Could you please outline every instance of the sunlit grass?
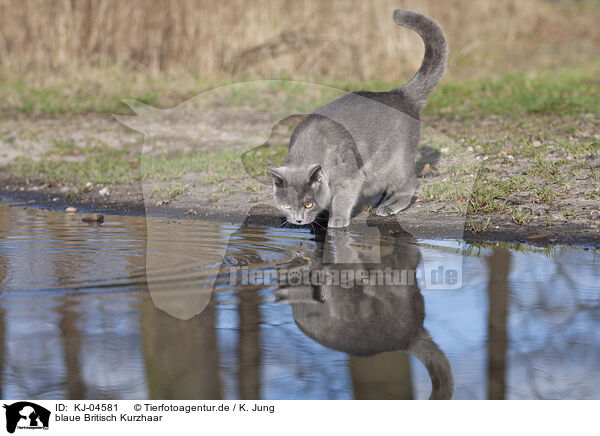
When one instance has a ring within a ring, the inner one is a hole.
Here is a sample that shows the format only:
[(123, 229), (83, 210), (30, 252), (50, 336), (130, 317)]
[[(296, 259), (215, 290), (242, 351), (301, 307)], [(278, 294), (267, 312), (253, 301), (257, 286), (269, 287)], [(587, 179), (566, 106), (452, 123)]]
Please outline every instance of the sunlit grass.
[[(51, 115), (89, 113), (130, 113), (120, 100), (130, 98), (161, 107), (172, 107), (204, 91), (226, 84), (225, 80), (208, 82), (192, 76), (176, 79), (151, 75), (141, 75), (125, 71), (109, 71), (87, 75), (81, 74), (74, 77), (62, 76), (51, 76), (43, 79), (35, 76), (0, 77), (0, 113), (34, 113)], [(460, 80), (452, 79), (443, 81), (431, 95), (425, 114), (470, 116), (474, 115), (563, 114), (600, 113), (600, 87), (598, 83), (596, 66), (588, 69), (577, 69), (546, 73), (532, 77), (519, 73), (510, 73), (495, 77), (483, 77)], [(227, 97), (227, 104), (238, 105), (254, 102), (258, 108), (278, 104), (304, 113), (340, 94), (335, 90), (350, 91), (364, 89), (374, 91), (385, 91), (400, 86), (399, 82), (370, 81), (366, 82), (330, 81), (324, 80), (319, 85), (326, 85), (320, 89), (292, 81), (288, 82), (274, 81), (273, 89), (265, 88), (267, 92), (258, 94), (256, 90), (241, 86), (233, 86)]]

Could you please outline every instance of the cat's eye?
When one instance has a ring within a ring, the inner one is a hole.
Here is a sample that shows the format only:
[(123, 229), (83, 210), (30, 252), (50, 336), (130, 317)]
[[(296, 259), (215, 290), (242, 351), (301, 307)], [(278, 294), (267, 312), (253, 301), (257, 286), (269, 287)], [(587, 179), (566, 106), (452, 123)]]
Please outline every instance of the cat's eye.
[(285, 209), (289, 209), (287, 210), (291, 209), (291, 206), (287, 204), (283, 204), (283, 208)]
[(307, 209), (309, 209), (313, 207), (315, 205), (311, 202), (304, 204), (304, 207)]

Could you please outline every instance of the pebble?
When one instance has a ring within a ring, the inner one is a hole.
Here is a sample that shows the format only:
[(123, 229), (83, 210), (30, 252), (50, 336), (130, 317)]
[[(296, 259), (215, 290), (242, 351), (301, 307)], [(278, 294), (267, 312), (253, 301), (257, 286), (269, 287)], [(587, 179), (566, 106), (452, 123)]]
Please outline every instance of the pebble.
[(544, 233), (539, 233), (541, 234), (535, 234), (527, 237), (528, 240), (538, 240), (547, 239), (549, 235)]
[(110, 196), (111, 192), (109, 188), (108, 187), (104, 187), (98, 192), (101, 196), (106, 197)]
[(198, 212), (194, 209), (191, 209), (189, 210), (184, 214), (189, 215), (196, 215), (197, 213)]
[(69, 214), (75, 213), (79, 210), (75, 207), (67, 207), (65, 210), (65, 212)]
[(83, 222), (90, 223), (100, 223), (104, 222), (104, 216), (100, 214), (92, 214), (94, 215), (87, 216), (83, 218), (82, 219)]
[(60, 200), (60, 198), (59, 197), (55, 197), (51, 199), (53, 200), (51, 201), (56, 202)]

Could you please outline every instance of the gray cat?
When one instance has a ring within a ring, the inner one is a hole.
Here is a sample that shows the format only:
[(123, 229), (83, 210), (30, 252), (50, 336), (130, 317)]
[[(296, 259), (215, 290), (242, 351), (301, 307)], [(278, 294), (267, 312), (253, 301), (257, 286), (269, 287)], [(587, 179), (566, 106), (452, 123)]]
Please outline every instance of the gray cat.
[(377, 206), (376, 213), (381, 216), (394, 215), (408, 206), (418, 185), (415, 169), (415, 158), (420, 135), (419, 111), (425, 107), (428, 96), (441, 79), (445, 70), (448, 49), (444, 34), (440, 26), (428, 17), (408, 10), (396, 10), (393, 15), (394, 22), (417, 32), (425, 43), (425, 55), (420, 68), (411, 80), (400, 88), (385, 92), (352, 92), (318, 109), (298, 125), (291, 136), (289, 151), (283, 167), (268, 170), (274, 181), (274, 197), (277, 207), (281, 209), (290, 223), (300, 225), (311, 223), (322, 211), (329, 211), (328, 227), (339, 228), (348, 226), (353, 213), (360, 204), (370, 203)]

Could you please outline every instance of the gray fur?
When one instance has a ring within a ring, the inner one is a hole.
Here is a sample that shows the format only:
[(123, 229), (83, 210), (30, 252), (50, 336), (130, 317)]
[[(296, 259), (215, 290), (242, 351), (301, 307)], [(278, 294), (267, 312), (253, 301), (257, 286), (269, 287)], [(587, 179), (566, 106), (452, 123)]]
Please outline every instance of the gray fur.
[(425, 310), (424, 301), (414, 275), (421, 259), (419, 247), (411, 236), (400, 229), (394, 236), (381, 236), (379, 250), (362, 249), (365, 244), (361, 237), (352, 236), (345, 232), (332, 232), (324, 242), (319, 242), (310, 257), (309, 270), (317, 271), (325, 276), (332, 271), (383, 271), (387, 269), (395, 271), (406, 271), (408, 279), (405, 284), (389, 283), (360, 283), (342, 284), (328, 283), (296, 286), (276, 290), (278, 301), (287, 301), (292, 307), (295, 322), (304, 333), (326, 347), (357, 356), (370, 356), (382, 352), (400, 350), (414, 355), (422, 361), (428, 371), (432, 384), (431, 399), (450, 399), (455, 388), (450, 363), (424, 327)]
[(444, 73), (447, 54), (447, 46), (442, 29), (431, 19), (412, 11), (398, 10), (394, 12), (394, 22), (415, 31), (423, 38), (425, 45), (425, 57), (419, 70), (409, 82), (400, 88), (385, 92), (373, 92), (361, 91), (350, 93), (318, 109), (299, 124), (292, 134), (289, 151), (283, 167), (270, 170), (274, 180), (274, 196), (276, 205), (282, 210), (290, 223), (303, 225), (312, 222), (319, 213), (325, 210), (329, 211), (329, 227), (344, 227), (349, 225), (351, 217), (359, 205), (369, 203), (377, 205), (376, 214), (383, 216), (392, 215), (408, 207), (418, 184), (415, 169), (415, 158), (420, 136), (419, 112), (425, 105), (428, 96)]

